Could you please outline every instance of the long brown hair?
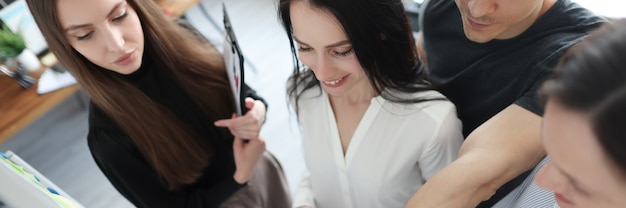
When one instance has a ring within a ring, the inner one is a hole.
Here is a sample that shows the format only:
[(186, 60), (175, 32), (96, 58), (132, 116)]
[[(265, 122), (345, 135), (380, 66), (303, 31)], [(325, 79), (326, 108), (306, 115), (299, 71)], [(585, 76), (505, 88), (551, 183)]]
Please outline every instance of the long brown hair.
[[(212, 151), (208, 143), (200, 140), (190, 129), (179, 122), (171, 112), (153, 101), (132, 85), (125, 82), (107, 70), (92, 63), (75, 50), (70, 45), (59, 22), (56, 9), (56, 0), (27, 0), (28, 5), (40, 30), (48, 43), (49, 49), (77, 80), (90, 97), (93, 103), (99, 107), (113, 119), (132, 139), (147, 161), (168, 184), (171, 189), (195, 182), (201, 172), (208, 164)], [(183, 28), (166, 17), (158, 6), (150, 0), (125, 0), (136, 12), (141, 22), (146, 45), (144, 55), (151, 57), (159, 68), (150, 70), (163, 70), (170, 75), (203, 111), (212, 120), (229, 118), (235, 108), (234, 98), (231, 93), (222, 56), (213, 46), (200, 40), (188, 30)], [(233, 139), (231, 134), (222, 129), (221, 133), (229, 139)]]

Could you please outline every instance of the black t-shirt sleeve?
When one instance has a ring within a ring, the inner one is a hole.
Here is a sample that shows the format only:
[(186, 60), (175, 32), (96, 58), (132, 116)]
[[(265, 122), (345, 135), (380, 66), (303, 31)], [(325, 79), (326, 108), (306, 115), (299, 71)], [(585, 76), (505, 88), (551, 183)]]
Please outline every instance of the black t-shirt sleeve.
[(564, 34), (563, 38), (567, 40), (562, 43), (559, 48), (552, 50), (555, 51), (537, 63), (531, 71), (537, 72), (531, 78), (527, 84), (529, 87), (522, 96), (513, 103), (540, 116), (543, 116), (545, 106), (540, 100), (540, 91), (544, 82), (552, 77), (554, 72), (554, 68), (559, 62), (561, 57), (566, 53), (569, 48), (578, 43), (585, 37), (580, 35), (576, 39)]
[(544, 104), (540, 102), (539, 97), (539, 92), (545, 81), (549, 79), (552, 75), (552, 69), (546, 69), (540, 71), (535, 78), (531, 79), (530, 85), (530, 89), (525, 92), (521, 97), (515, 100), (514, 104), (518, 105), (523, 108), (539, 116), (543, 116), (544, 108)]
[(539, 97), (539, 93), (540, 89), (546, 79), (550, 78), (551, 74), (547, 68), (544, 72), (539, 74), (537, 78), (533, 80), (533, 83), (531, 83), (531, 88), (513, 103), (539, 116), (543, 116), (544, 110), (544, 105), (540, 102)]
[(88, 145), (97, 164), (104, 174), (118, 191), (132, 203), (138, 207), (217, 207), (243, 186), (230, 177), (210, 187), (203, 186), (199, 184), (184, 187), (179, 190), (170, 191), (165, 183), (159, 177), (149, 164), (145, 161), (140, 153), (126, 144), (123, 144), (117, 141), (131, 141), (125, 134), (107, 130), (95, 128), (91, 128), (88, 137)]

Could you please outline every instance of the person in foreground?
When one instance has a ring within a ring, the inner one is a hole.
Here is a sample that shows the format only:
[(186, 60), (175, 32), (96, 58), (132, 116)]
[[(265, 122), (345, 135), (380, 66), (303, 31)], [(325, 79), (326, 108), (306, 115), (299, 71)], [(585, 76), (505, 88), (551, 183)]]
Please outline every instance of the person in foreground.
[(451, 207), (492, 207), (520, 184), (532, 169), (546, 154), (541, 144), (540, 134), (543, 106), (535, 100), (540, 85), (551, 75), (550, 69), (555, 66), (562, 54), (571, 46), (578, 42), (605, 20), (569, 0), (431, 0), (423, 5), (421, 34), (417, 37), (421, 59), (426, 61), (430, 82), (456, 105), (459, 117), (463, 123), (463, 131), (466, 138), (456, 160), (433, 177), (421, 188), (406, 207), (432, 208)]
[[(290, 203), (280, 168), (276, 160), (265, 153), (265, 141), (259, 137), (259, 131), (265, 117), (265, 104), (247, 85), (243, 92), (252, 97), (245, 104), (250, 111), (242, 117), (231, 118), (236, 106), (227, 77), (222, 56), (212, 45), (186, 28), (165, 17), (161, 10), (152, 0), (28, 0), (27, 4), (48, 44), (49, 49), (76, 78), (91, 100), (89, 124), (88, 145), (97, 164), (118, 191), (137, 207), (289, 207)], [(248, 143), (244, 143), (242, 138), (250, 139)]]
[(580, 207), (595, 207), (599, 208), (624, 207), (626, 203), (626, 135), (626, 66), (626, 60), (623, 56), (626, 52), (626, 18), (606, 24), (592, 36), (571, 49), (559, 65), (554, 79), (547, 82), (542, 89), (547, 98), (546, 110), (543, 125), (543, 143), (551, 160), (540, 169), (535, 178), (538, 185), (553, 192), (557, 203), (561, 208)]
[(294, 197), (294, 207), (402, 207), (421, 185), (455, 158), (462, 142), (461, 127), (454, 105), (438, 92), (434, 91), (424, 79), (425, 72), (418, 61), (412, 35), (401, 1), (369, 0), (352, 1), (342, 0), (280, 0), (279, 13), (291, 45), (295, 66), (294, 71), (288, 82), (288, 93), (301, 125), (305, 163), (308, 170), (301, 181)]

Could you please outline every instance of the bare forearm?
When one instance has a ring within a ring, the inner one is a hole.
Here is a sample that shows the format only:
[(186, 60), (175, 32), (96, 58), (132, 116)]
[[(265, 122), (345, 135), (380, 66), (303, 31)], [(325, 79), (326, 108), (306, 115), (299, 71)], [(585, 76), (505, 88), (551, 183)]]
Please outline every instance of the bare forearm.
[[(470, 155), (460, 158), (434, 176), (423, 186), (418, 191), (411, 199), (406, 207), (417, 208), (437, 208), (444, 207), (448, 208), (465, 207), (475, 207), (481, 202), (489, 199), (499, 187), (525, 171), (534, 167), (535, 161), (528, 161), (528, 165), (515, 167), (511, 164), (505, 165), (495, 165), (503, 162), (495, 161), (478, 161), (479, 156), (473, 159)], [(498, 166), (507, 168), (496, 169)]]
[(541, 145), (539, 133), (541, 121), (541, 117), (531, 113), (518, 106), (512, 105), (489, 120), (470, 134), (462, 146), (458, 159), (431, 178), (412, 198), (406, 207), (474, 207), (482, 201), (489, 199), (499, 187), (537, 164), (545, 154)]
[(486, 200), (493, 195), (499, 186), (496, 179), (496, 174), (490, 175), (494, 171), (486, 171), (486, 163), (473, 163), (471, 156), (468, 156), (459, 158), (430, 179), (427, 183), (422, 186), (409, 202), (406, 207), (417, 208), (429, 208), (431, 207), (436, 208), (445, 207), (449, 208), (464, 207), (474, 207), (482, 201)]

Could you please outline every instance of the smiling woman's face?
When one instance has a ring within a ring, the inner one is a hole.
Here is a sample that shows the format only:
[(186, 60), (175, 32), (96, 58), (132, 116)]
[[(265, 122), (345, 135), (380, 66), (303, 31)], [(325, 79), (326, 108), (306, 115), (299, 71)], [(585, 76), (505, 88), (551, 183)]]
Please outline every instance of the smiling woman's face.
[(142, 28), (138, 17), (134, 9), (125, 0), (58, 0), (57, 5), (58, 18), (70, 45), (87, 59), (93, 63), (103, 68), (123, 74), (129, 74), (137, 70), (141, 65), (144, 46), (144, 38)]
[(543, 166), (536, 176), (536, 181), (539, 186), (554, 192), (556, 200), (561, 208), (576, 207), (591, 207), (598, 208), (621, 207), (626, 206), (626, 181), (615, 165), (609, 159), (600, 145), (587, 115), (568, 109), (555, 101), (549, 100), (546, 107), (543, 126), (543, 140), (544, 146), (551, 158), (550, 162)]
[(372, 91), (372, 87), (353, 49), (350, 41), (337, 19), (329, 12), (323, 9), (317, 9), (312, 7), (305, 1), (296, 1), (290, 5), (290, 13), (293, 29), (294, 38), (298, 44), (298, 54), (303, 64), (310, 67), (326, 92), (332, 96), (341, 96), (363, 91)]

